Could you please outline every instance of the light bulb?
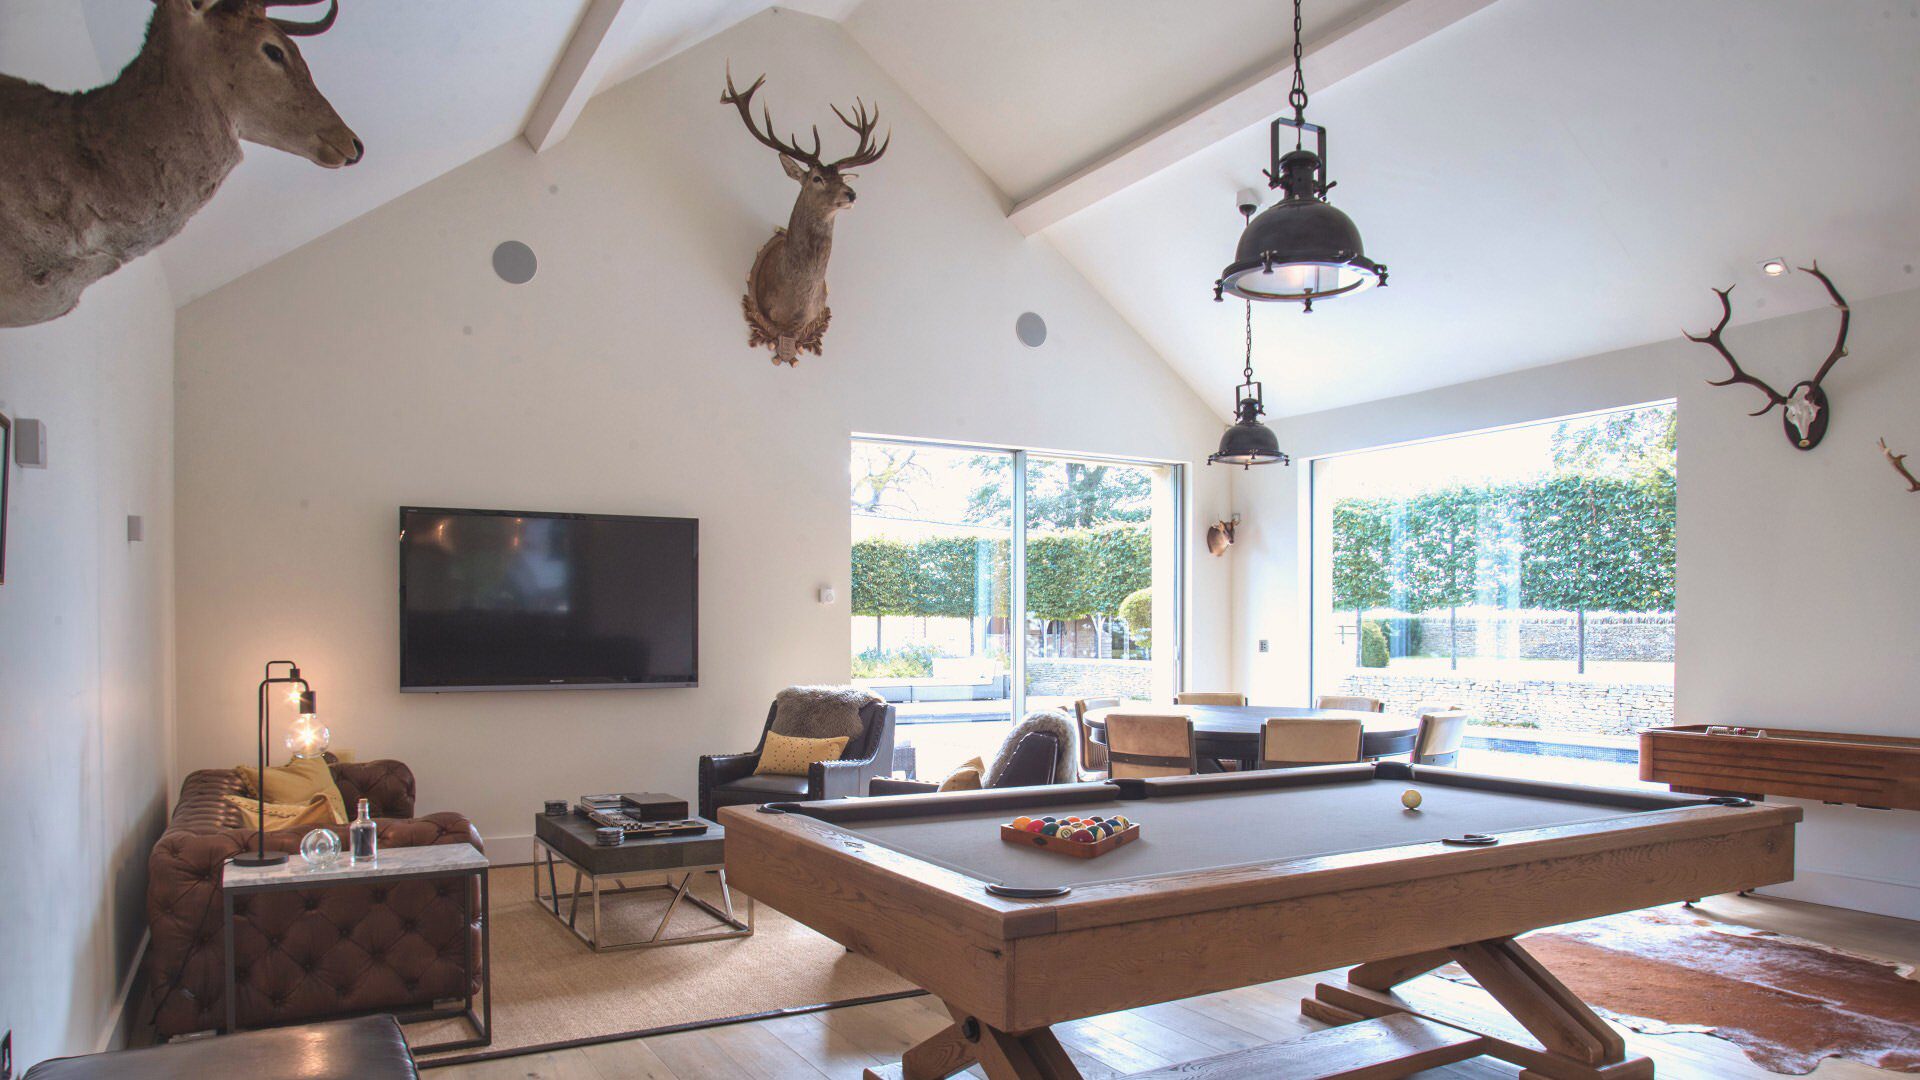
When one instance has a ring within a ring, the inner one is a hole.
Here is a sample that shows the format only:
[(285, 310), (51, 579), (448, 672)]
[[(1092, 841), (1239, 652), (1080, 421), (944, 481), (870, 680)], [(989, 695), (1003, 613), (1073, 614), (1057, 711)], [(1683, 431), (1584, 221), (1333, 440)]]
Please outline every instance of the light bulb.
[(304, 716), (291, 727), (284, 743), (295, 758), (313, 758), (323, 756), (330, 746), (330, 730), (311, 716)]

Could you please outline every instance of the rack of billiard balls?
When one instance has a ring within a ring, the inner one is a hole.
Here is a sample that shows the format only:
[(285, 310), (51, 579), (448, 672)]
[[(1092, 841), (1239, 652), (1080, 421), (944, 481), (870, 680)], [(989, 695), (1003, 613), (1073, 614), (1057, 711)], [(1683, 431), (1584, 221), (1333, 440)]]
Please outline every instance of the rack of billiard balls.
[(1001, 825), (1001, 837), (1003, 841), (1042, 849), (1081, 858), (1097, 857), (1138, 838), (1141, 828), (1122, 815), (1102, 818), (1070, 816), (1019, 817)]

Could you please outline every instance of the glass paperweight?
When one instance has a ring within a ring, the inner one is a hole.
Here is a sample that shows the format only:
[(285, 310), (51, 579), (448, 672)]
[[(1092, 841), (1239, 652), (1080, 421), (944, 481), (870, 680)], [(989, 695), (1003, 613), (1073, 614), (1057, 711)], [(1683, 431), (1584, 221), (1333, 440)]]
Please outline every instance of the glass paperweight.
[(332, 865), (340, 856), (340, 842), (336, 834), (329, 829), (317, 828), (309, 831), (301, 841), (300, 850), (302, 856), (308, 864), (317, 868), (322, 868)]

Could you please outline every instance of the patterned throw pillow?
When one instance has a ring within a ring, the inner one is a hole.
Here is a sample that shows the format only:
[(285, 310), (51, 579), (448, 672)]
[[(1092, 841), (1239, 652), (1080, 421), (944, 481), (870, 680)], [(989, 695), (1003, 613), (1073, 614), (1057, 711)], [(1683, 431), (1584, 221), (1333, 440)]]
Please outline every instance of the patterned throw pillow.
[(807, 776), (812, 762), (837, 761), (849, 740), (846, 736), (814, 739), (787, 736), (769, 731), (767, 735), (754, 775)]
[[(265, 803), (266, 830), (271, 831), (298, 829), (303, 831), (312, 827), (336, 824), (331, 807), (324, 795), (316, 794), (306, 804)], [(223, 798), (241, 812), (243, 826), (248, 829), (258, 829), (260, 824), (260, 807), (255, 798), (228, 793)]]
[(981, 757), (975, 757), (957, 767), (941, 784), (938, 790), (942, 792), (972, 790), (980, 790), (983, 786), (984, 763)]
[[(267, 802), (304, 806), (315, 795), (324, 795), (329, 805), (333, 824), (346, 824), (350, 821), (344, 803), (327, 762), (320, 758), (298, 758), (287, 765), (267, 768), (265, 795)], [(259, 794), (258, 770), (250, 766), (236, 766), (236, 772), (240, 775), (246, 795), (255, 796)]]

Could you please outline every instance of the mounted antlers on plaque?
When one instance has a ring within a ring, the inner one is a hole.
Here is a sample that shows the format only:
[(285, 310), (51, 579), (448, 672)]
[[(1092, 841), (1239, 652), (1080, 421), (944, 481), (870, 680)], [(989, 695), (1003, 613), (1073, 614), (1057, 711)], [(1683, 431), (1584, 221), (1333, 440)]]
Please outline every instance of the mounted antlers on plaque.
[(1712, 330), (1703, 335), (1686, 334), (1687, 340), (1712, 346), (1730, 365), (1733, 373), (1723, 381), (1707, 380), (1713, 387), (1740, 384), (1756, 387), (1767, 395), (1767, 405), (1749, 415), (1761, 416), (1778, 406), (1784, 407), (1783, 427), (1790, 442), (1798, 449), (1810, 450), (1819, 444), (1827, 430), (1829, 419), (1828, 399), (1820, 384), (1839, 359), (1847, 354), (1846, 344), (1850, 323), (1850, 307), (1827, 276), (1816, 263), (1799, 269), (1816, 277), (1826, 288), (1840, 314), (1838, 333), (1833, 348), (1812, 379), (1795, 384), (1788, 394), (1783, 395), (1766, 382), (1745, 372), (1725, 345), (1721, 336), (1731, 317), (1730, 293), (1732, 288), (1712, 290), (1721, 298), (1723, 317)]
[(0, 202), (0, 327), (35, 325), (72, 311), (88, 286), (171, 238), (207, 203), (242, 157), (241, 140), (279, 149), (332, 169), (360, 161), (364, 147), (320, 92), (293, 39), (323, 33), (339, 14), (336, 0), (319, 20), (299, 22), (271, 18), (268, 8), (317, 4), (322, 0), (157, 0), (141, 51), (113, 83), (82, 93), (64, 93), (0, 74)]
[(1879, 441), (1879, 447), (1891, 465), (1902, 479), (1907, 483), (1909, 493), (1920, 493), (1920, 481), (1905, 463), (1908, 454), (1902, 453), (1896, 454), (1888, 445), (1883, 437)]
[(785, 142), (774, 136), (770, 111), (762, 104), (762, 124), (757, 124), (750, 108), (753, 96), (765, 82), (764, 73), (743, 92), (736, 90), (729, 69), (721, 103), (735, 106), (753, 138), (777, 152), (784, 172), (801, 185), (786, 228), (778, 228), (757, 253), (748, 276), (742, 309), (750, 329), (749, 346), (771, 345), (774, 364), (796, 365), (801, 350), (819, 355), (830, 318), (825, 277), (831, 250), (834, 215), (853, 204), (857, 195), (846, 182), (856, 175), (844, 170), (877, 162), (890, 146), (890, 134), (876, 145), (872, 137), (880, 115), (877, 106), (870, 112), (858, 98), (851, 117), (833, 105), (834, 114), (859, 137), (854, 153), (829, 163), (822, 163), (820, 133), (814, 125), (811, 151), (803, 150), (791, 134)]

